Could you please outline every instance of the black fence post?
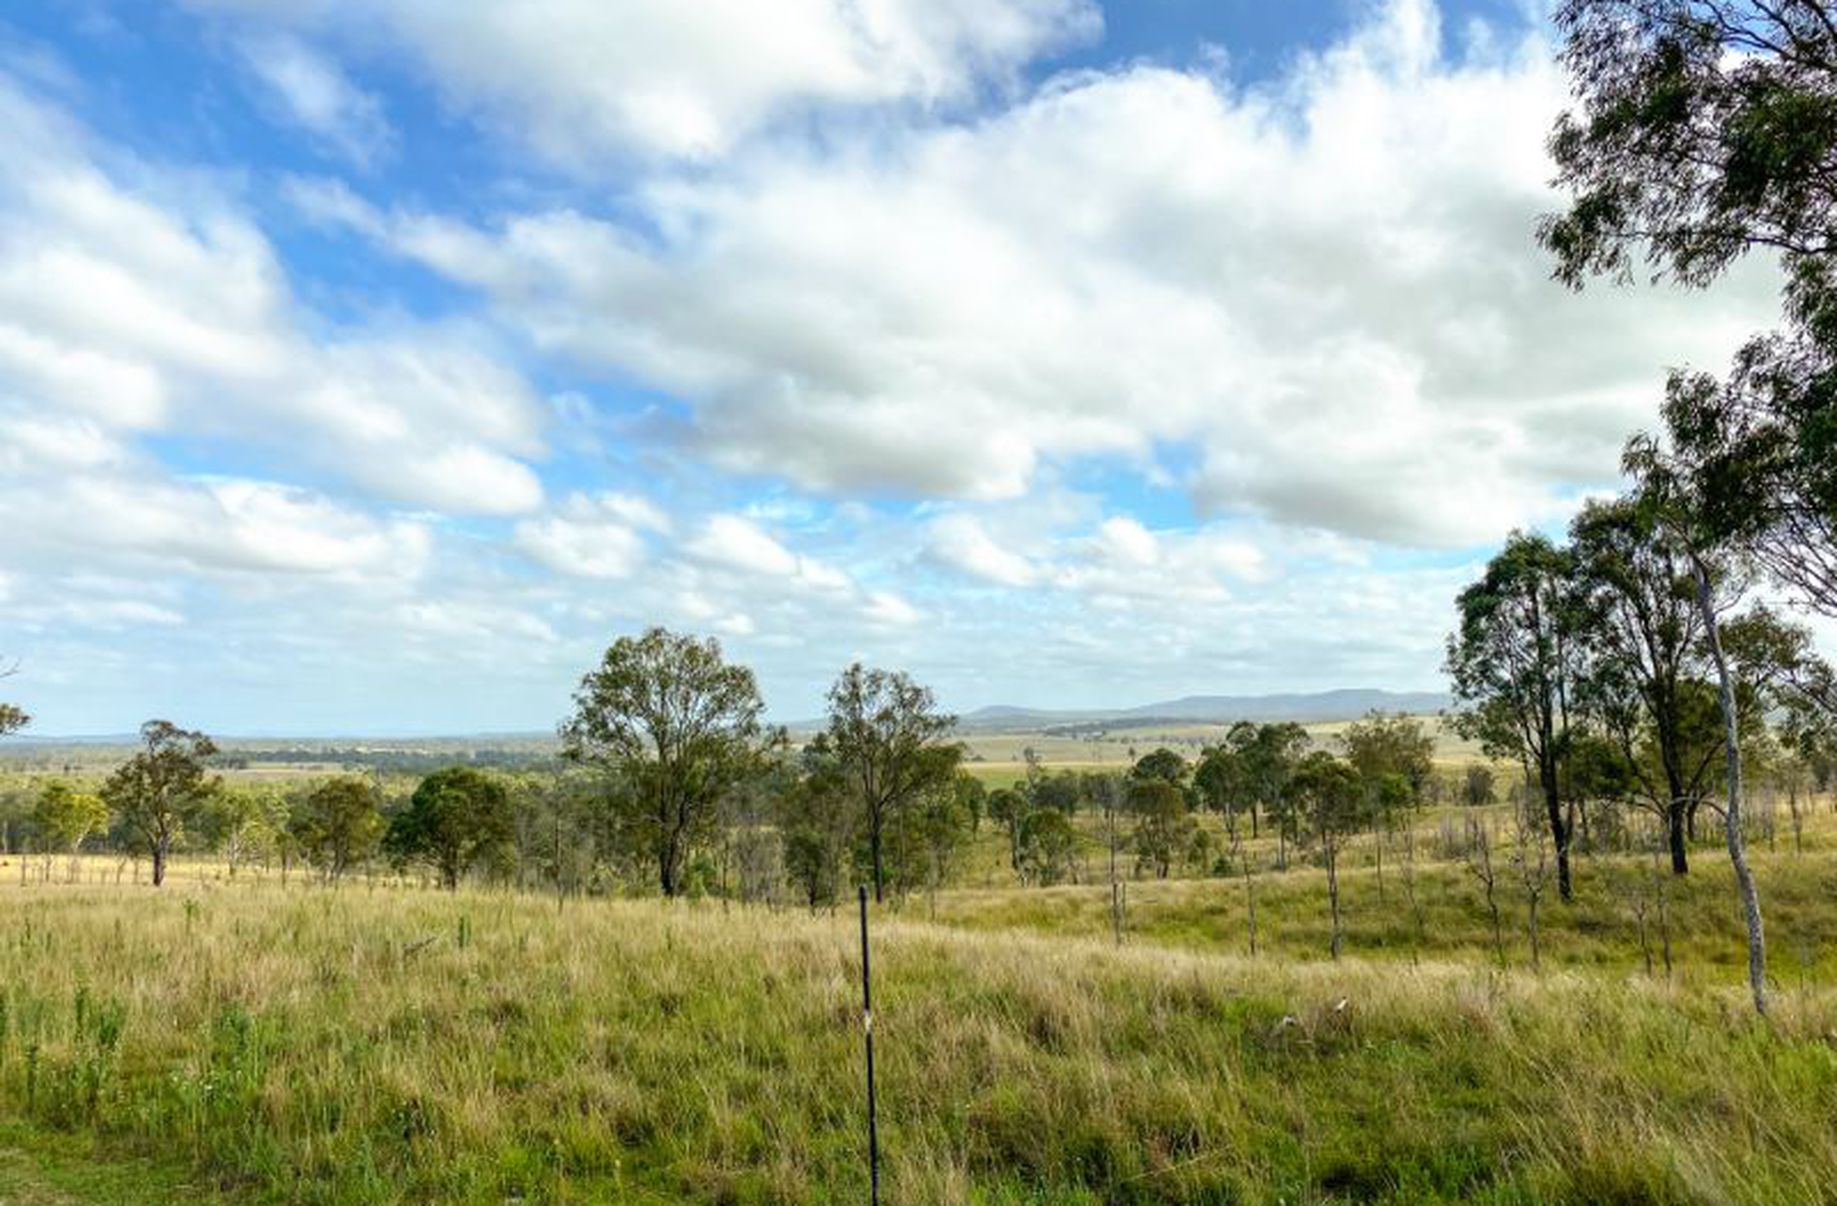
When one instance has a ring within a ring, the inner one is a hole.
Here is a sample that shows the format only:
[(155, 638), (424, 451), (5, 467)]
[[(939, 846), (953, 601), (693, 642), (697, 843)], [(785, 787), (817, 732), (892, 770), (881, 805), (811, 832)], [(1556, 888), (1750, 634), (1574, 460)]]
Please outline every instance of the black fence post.
[(867, 1111), (869, 1146), (871, 1197), (872, 1206), (879, 1206), (879, 1159), (877, 1129), (870, 963), (868, 935), (868, 900), (866, 886), (862, 885), (858, 890), (861, 949), (864, 1031), (866, 1061)]

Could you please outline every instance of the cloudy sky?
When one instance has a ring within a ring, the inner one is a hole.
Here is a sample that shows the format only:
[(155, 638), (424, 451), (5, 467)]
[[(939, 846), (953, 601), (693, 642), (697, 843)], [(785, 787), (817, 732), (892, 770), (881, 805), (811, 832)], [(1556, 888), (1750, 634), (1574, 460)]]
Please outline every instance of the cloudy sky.
[(1434, 690), (1453, 593), (1513, 526), (1559, 526), (1585, 494), (1613, 488), (1620, 441), (1653, 416), (1665, 366), (1718, 367), (1744, 333), (1772, 322), (1774, 283), (1759, 264), (1706, 294), (1555, 286), (1530, 231), (1553, 200), (1542, 139), (1566, 95), (1534, 4), (1504, 0), (725, 0), (372, 0), (361, 22), (341, 0), (13, 0), (0, 14), (0, 528), (0, 650), (21, 663), (7, 687), (48, 733), (121, 732), (156, 714), (226, 733), (412, 733), (546, 729), (609, 640), (653, 623), (710, 634), (757, 670), (775, 716), (813, 715), (832, 675), (852, 658), (909, 669), (950, 704), (1129, 705), (1176, 694), (1377, 686)]

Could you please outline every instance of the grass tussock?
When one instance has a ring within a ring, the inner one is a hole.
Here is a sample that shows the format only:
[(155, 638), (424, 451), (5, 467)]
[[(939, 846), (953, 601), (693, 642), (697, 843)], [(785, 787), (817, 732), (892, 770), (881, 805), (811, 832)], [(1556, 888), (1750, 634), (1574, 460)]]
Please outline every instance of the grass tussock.
[[(178, 1160), (238, 1199), (311, 1202), (683, 1200), (789, 1202), (864, 1200), (867, 1187), (852, 919), (640, 902), (551, 903), (525, 896), (236, 886), (176, 893), (94, 887), (10, 890), (0, 899), (0, 1113), (28, 1134), (91, 1137), (119, 1154)], [(1820, 1200), (1837, 1154), (1837, 995), (1814, 989), (1784, 997), (1771, 1027), (1748, 1018), (1738, 990), (1588, 971), (1503, 975), (1479, 961), (1295, 963), (883, 920), (877, 930), (877, 1036), (888, 1199), (901, 1202), (1255, 1201), (1766, 1202)]]

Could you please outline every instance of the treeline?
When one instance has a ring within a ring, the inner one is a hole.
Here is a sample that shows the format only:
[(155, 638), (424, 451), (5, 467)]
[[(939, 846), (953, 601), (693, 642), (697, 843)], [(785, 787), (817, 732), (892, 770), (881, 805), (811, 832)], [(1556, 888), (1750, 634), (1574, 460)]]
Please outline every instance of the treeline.
[[(1361, 827), (1387, 828), (1406, 810), (1441, 796), (1448, 782), (1431, 771), (1432, 738), (1416, 718), (1375, 715), (1347, 729), (1340, 754), (1313, 749), (1300, 725), (1240, 723), (1192, 761), (1169, 749), (1151, 751), (1124, 771), (1050, 773), (1029, 750), (1024, 773), (1013, 785), (990, 790), (963, 767), (964, 749), (930, 691), (901, 673), (850, 666), (834, 682), (824, 729), (800, 747), (760, 720), (764, 708), (751, 670), (725, 661), (717, 641), (656, 630), (617, 641), (582, 681), (560, 731), (566, 763), (552, 770), (508, 773), (450, 765), (394, 791), (383, 776), (346, 774), (289, 784), (229, 783), (214, 771), (222, 755), (210, 737), (159, 720), (142, 727), (142, 748), (97, 785), (51, 780), (0, 816), (6, 844), (43, 854), (41, 877), (51, 878), (54, 857), (88, 847), (148, 860), (158, 885), (174, 851), (208, 852), (233, 876), (250, 867), (306, 872), (334, 882), (362, 868), (418, 874), (452, 888), (468, 877), (566, 893), (656, 891), (666, 896), (713, 893), (744, 900), (830, 905), (856, 882), (871, 883), (879, 900), (949, 883), (969, 845), (986, 826), (1001, 834), (1009, 865), (1023, 882), (1047, 886), (1084, 877), (1095, 832), (1112, 876), (1252, 873), (1245, 840), (1273, 833), (1277, 869), (1300, 844), (1324, 848), (1331, 869), (1338, 840)], [(1458, 787), (1473, 804), (1492, 800), (1491, 772), (1476, 767)]]
[(302, 746), (255, 748), (241, 746), (221, 753), (217, 764), (226, 769), (243, 769), (259, 766), (335, 765), (346, 771), (377, 771), (385, 773), (424, 774), (456, 764), (510, 771), (557, 769), (560, 759), (551, 749), (489, 746), (453, 749), (412, 749), (381, 747)]

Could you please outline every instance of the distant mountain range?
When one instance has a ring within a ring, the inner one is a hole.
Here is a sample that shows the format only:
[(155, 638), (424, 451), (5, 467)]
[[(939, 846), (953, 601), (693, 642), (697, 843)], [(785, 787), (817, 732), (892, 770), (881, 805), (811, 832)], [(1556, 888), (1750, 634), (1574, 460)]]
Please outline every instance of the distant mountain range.
[(1419, 714), (1439, 712), (1451, 705), (1450, 697), (1440, 692), (1394, 692), (1378, 689), (1341, 689), (1320, 692), (1238, 696), (1222, 695), (1195, 695), (1122, 709), (1042, 709), (1000, 705), (985, 707), (959, 717), (959, 727), (966, 730), (1034, 730), (1060, 726), (1087, 727), (1106, 724), (1120, 728), (1140, 727), (1154, 722), (1231, 723), (1240, 720), (1269, 721), (1328, 722), (1356, 719), (1373, 710)]
[[(1043, 709), (1004, 705), (986, 706), (959, 717), (958, 728), (967, 732), (1034, 731), (1065, 727), (1088, 731), (1096, 729), (1138, 729), (1166, 723), (1230, 723), (1240, 720), (1268, 721), (1331, 722), (1357, 719), (1373, 710), (1419, 714), (1436, 713), (1450, 706), (1450, 696), (1437, 692), (1395, 692), (1379, 689), (1342, 689), (1319, 692), (1258, 695), (1194, 695), (1121, 709)], [(535, 731), (436, 736), (400, 736), (288, 737), (228, 736), (218, 738), (226, 750), (299, 746), (332, 751), (351, 750), (551, 748), (556, 742), (553, 732)], [(11, 737), (2, 748), (94, 747), (132, 746), (139, 742), (136, 734), (44, 736), (28, 732)], [(823, 729), (825, 721), (813, 718), (788, 724), (794, 734)]]

